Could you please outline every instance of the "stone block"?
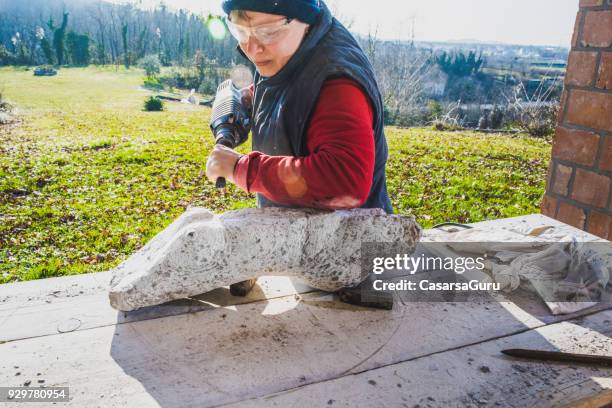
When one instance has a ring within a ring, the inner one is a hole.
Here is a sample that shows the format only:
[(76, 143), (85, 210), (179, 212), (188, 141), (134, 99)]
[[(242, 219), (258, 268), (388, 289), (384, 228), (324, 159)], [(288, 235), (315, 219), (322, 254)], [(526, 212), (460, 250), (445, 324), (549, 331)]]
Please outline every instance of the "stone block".
[(560, 221), (573, 226), (579, 229), (584, 229), (586, 216), (584, 210), (573, 205), (562, 201), (559, 205), (558, 213), (556, 218)]
[(542, 214), (552, 218), (555, 218), (556, 215), (557, 199), (548, 195), (545, 195), (542, 202), (540, 206), (541, 212)]
[(607, 136), (604, 142), (603, 146), (603, 150), (601, 153), (601, 158), (599, 164), (599, 168), (604, 171), (612, 172), (612, 134), (611, 136)]
[(574, 29), (572, 37), (571, 42), (572, 47), (577, 47), (579, 42), (579, 38), (580, 24), (582, 20), (583, 13), (579, 11), (576, 16), (575, 20)]
[(598, 53), (594, 52), (572, 51), (569, 56), (566, 76), (565, 79), (565, 84), (573, 86), (587, 86), (591, 85), (594, 79), (595, 75)]
[(567, 114), (565, 120), (570, 123), (598, 130), (612, 131), (612, 115), (609, 114), (612, 110), (612, 93), (594, 92), (575, 89), (571, 91), (568, 100)]
[(588, 11), (586, 14), (583, 28), (583, 32), (581, 44), (584, 47), (597, 47), (606, 48), (612, 46), (612, 10), (601, 10), (599, 11)]
[(559, 163), (556, 168), (555, 177), (555, 181), (552, 190), (555, 193), (564, 196), (568, 196), (568, 190), (569, 184), (573, 170), (572, 167), (565, 166)]
[(557, 127), (557, 129), (553, 144), (552, 153), (553, 158), (567, 161), (588, 166), (592, 166), (597, 156), (599, 141), (599, 136), (593, 132), (562, 127)]
[(609, 237), (612, 232), (612, 217), (603, 213), (595, 211), (590, 213), (587, 231), (590, 233), (598, 236), (605, 239), (609, 239)]
[(580, 0), (579, 5), (581, 7), (587, 7), (600, 6), (602, 5), (604, 0)]
[(596, 84), (598, 88), (607, 89), (612, 89), (612, 52), (603, 52), (602, 55), (598, 75), (597, 84)]
[(572, 190), (572, 199), (594, 207), (604, 208), (607, 205), (611, 182), (610, 177), (581, 169), (577, 168)]
[(335, 291), (345, 287), (355, 286), (363, 280), (361, 264), (361, 244), (368, 242), (385, 242), (402, 245), (406, 252), (412, 253), (420, 237), (420, 228), (413, 217), (386, 214), (382, 209), (359, 209), (328, 211), (308, 209), (266, 208), (237, 210), (218, 215), (202, 208), (191, 208), (113, 271), (109, 296), (111, 304), (116, 310), (129, 311), (203, 293), (244, 280), (266, 275), (279, 275), (299, 278), (311, 287), (326, 291)]

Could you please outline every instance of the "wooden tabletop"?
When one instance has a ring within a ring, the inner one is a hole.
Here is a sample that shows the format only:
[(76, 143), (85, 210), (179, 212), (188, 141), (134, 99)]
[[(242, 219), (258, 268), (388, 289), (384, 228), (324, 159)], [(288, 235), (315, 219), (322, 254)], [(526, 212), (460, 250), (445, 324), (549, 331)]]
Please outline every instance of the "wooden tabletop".
[[(226, 287), (197, 297), (128, 313), (118, 312), (109, 307), (107, 291), (110, 276), (107, 272), (0, 285), (0, 386), (57, 386), (70, 387), (70, 402), (54, 406), (120, 407), (289, 406), (335, 407), (342, 406), (387, 406), (428, 407), (498, 406), (503, 407), (562, 406), (612, 398), (612, 369), (515, 359), (502, 355), (499, 350), (510, 348), (533, 348), (589, 354), (612, 355), (612, 304), (604, 304), (569, 315), (551, 316), (543, 303), (533, 295), (518, 290), (502, 302), (436, 303), (397, 302), (393, 311), (372, 310), (339, 303), (332, 295), (314, 290), (287, 278), (260, 278), (254, 291), (246, 298), (232, 297)], [(597, 238), (539, 214), (474, 224), (483, 228), (531, 227), (553, 225), (592, 241)], [(42, 407), (41, 403), (23, 403), (18, 406)]]

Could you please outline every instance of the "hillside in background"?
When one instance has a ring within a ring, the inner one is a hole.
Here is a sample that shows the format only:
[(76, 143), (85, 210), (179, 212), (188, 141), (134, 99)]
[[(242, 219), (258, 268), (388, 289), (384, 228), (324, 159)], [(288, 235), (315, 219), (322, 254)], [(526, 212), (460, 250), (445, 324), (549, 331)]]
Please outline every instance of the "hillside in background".
[[(24, 2), (0, 1), (0, 65), (32, 65), (50, 64), (58, 66), (121, 65), (128, 69), (146, 57), (153, 57), (162, 66), (175, 68), (160, 78), (148, 78), (145, 84), (171, 91), (177, 89), (194, 90), (206, 95), (213, 94), (219, 82), (227, 77), (228, 68), (240, 63), (248, 63), (235, 51), (236, 41), (227, 34), (215, 37), (209, 27), (214, 22), (223, 29), (223, 23), (211, 16), (200, 16), (185, 10), (174, 10), (162, 4), (153, 8), (139, 8), (131, 4), (118, 4), (94, 0), (35, 0)], [(528, 106), (558, 104), (567, 53), (565, 48), (458, 42), (421, 42), (410, 39), (391, 41), (378, 39), (374, 34), (356, 36), (372, 63), (384, 98), (386, 123), (404, 126), (424, 125), (442, 121), (443, 127), (458, 127), (513, 128), (522, 116), (534, 117), (531, 112), (523, 112)], [(541, 133), (547, 133), (556, 113), (552, 110), (544, 112), (546, 124)]]

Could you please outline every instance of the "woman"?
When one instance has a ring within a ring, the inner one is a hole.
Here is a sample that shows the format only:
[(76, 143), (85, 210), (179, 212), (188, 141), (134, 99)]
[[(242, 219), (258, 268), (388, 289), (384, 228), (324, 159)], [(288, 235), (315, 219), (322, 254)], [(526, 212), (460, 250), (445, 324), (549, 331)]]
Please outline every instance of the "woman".
[(328, 208), (383, 208), (389, 215), (393, 212), (386, 188), (385, 169), (388, 153), (384, 134), (382, 101), (371, 65), (351, 34), (332, 16), (324, 3), (316, 0), (225, 0), (222, 7), (229, 15), (228, 26), (239, 42), (239, 49), (256, 67), (252, 101), (253, 120), (251, 153), (243, 155), (222, 146), (216, 146), (207, 161), (207, 177), (211, 180), (224, 177), (246, 191), (257, 193), (258, 206), (278, 206)]
[(215, 146), (207, 162), (207, 177), (212, 180), (222, 177), (249, 192), (256, 192), (258, 206), (308, 207), (330, 209), (357, 208), (383, 208), (389, 215), (393, 212), (386, 188), (385, 169), (388, 152), (383, 126), (383, 104), (372, 67), (364, 53), (348, 30), (333, 17), (325, 4), (317, 0), (225, 0), (222, 7), (228, 15), (228, 27), (239, 43), (238, 50), (256, 66), (254, 84), (247, 92), (247, 99), (252, 100), (252, 152), (245, 156), (223, 146)]

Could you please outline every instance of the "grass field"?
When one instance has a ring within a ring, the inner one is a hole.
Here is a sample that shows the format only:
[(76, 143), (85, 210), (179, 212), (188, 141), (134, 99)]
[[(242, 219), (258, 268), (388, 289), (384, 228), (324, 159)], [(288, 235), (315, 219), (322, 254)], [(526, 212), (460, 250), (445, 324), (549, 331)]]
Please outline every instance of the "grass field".
[[(230, 186), (225, 193), (217, 190), (204, 176), (205, 161), (213, 142), (208, 126), (210, 109), (175, 103), (168, 104), (165, 112), (144, 112), (141, 105), (150, 92), (140, 89), (143, 72), (112, 67), (63, 68), (56, 77), (33, 77), (31, 70), (0, 68), (0, 86), (5, 96), (17, 105), (21, 123), (0, 127), (0, 283), (104, 270), (114, 267), (165, 227), (188, 206), (204, 206), (216, 212), (255, 206), (254, 197)], [(447, 133), (423, 129), (386, 128), (391, 157), (387, 169), (389, 190), (396, 213), (415, 215), (424, 228), (443, 221), (471, 222), (537, 212), (543, 192), (550, 149), (549, 142), (522, 136), (484, 135), (467, 132)], [(248, 142), (237, 150), (246, 153), (249, 149)]]

